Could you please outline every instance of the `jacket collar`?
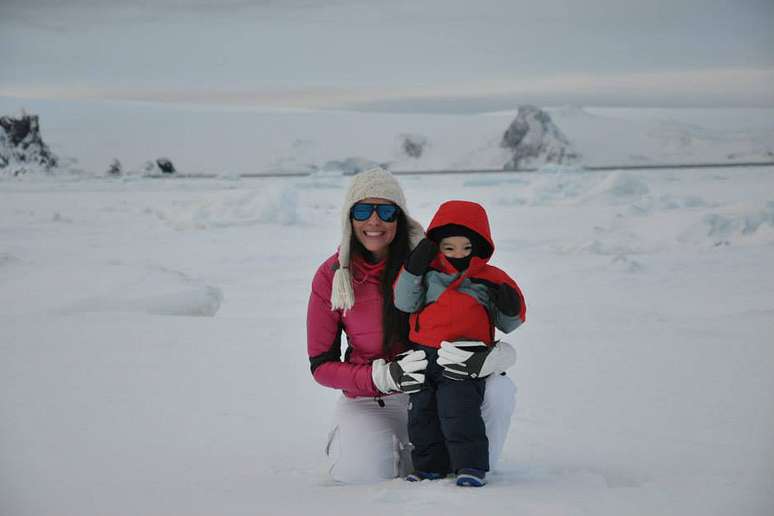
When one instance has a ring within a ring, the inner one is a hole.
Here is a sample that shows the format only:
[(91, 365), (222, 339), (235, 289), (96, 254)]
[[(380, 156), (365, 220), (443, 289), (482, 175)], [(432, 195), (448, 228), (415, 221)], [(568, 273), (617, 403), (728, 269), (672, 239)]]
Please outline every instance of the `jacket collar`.
[(386, 259), (380, 261), (375, 263), (370, 263), (361, 257), (359, 256), (353, 256), (351, 262), (351, 269), (353, 281), (357, 283), (362, 283), (366, 281), (374, 281), (378, 283), (382, 273), (386, 265)]

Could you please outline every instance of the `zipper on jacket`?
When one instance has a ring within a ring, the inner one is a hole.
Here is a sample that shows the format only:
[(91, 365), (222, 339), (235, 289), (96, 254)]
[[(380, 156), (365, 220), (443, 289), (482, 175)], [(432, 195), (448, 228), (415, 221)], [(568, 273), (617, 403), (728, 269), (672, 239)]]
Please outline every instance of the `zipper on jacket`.
[(426, 304), (419, 312), (416, 312), (416, 317), (414, 325), (414, 331), (419, 333), (420, 329), (420, 316), (423, 310), (425, 309), (436, 302), (437, 300)]
[(381, 397), (375, 397), (374, 399), (379, 406), (380, 407), (385, 407), (385, 403)]

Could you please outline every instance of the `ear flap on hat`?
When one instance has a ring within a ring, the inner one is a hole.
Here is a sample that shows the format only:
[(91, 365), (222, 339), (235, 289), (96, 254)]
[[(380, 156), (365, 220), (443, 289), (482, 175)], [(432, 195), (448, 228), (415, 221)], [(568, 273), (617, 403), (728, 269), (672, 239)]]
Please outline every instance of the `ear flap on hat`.
[(331, 305), (333, 310), (341, 309), (348, 310), (354, 305), (354, 293), (351, 281), (351, 275), (349, 270), (350, 260), (350, 252), (351, 224), (349, 218), (349, 206), (347, 206), (346, 213), (342, 213), (342, 239), (338, 253), (338, 267), (334, 274), (331, 295)]
[(354, 304), (354, 293), (351, 282), (351, 276), (348, 266), (347, 268), (339, 267), (334, 274), (331, 295), (331, 305), (333, 310), (342, 309), (345, 311), (351, 309)]

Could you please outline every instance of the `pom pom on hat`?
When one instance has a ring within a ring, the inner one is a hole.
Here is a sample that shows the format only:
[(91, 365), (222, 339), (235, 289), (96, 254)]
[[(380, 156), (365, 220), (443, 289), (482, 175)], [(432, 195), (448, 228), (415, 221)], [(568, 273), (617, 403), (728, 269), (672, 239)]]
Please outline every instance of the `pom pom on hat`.
[(331, 296), (332, 309), (338, 309), (349, 310), (355, 304), (355, 299), (350, 270), (350, 248), (351, 232), (350, 209), (357, 202), (370, 197), (386, 199), (397, 205), (401, 210), (406, 219), (411, 249), (424, 237), (424, 230), (420, 224), (409, 216), (403, 191), (395, 177), (388, 171), (377, 167), (360, 173), (354, 176), (347, 192), (341, 213), (342, 231), (342, 237), (338, 257), (338, 267), (334, 274)]

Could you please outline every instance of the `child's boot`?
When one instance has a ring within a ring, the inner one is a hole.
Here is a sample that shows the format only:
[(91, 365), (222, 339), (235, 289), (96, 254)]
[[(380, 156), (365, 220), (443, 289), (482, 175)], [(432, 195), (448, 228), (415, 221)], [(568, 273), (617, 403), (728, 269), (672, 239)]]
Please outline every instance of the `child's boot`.
[(458, 470), (456, 483), (458, 486), (475, 487), (481, 487), (486, 484), (485, 475), (486, 477), (486, 472), (482, 470), (471, 468), (463, 468)]
[(411, 482), (416, 482), (424, 480), (436, 480), (441, 479), (446, 477), (446, 474), (439, 473), (433, 472), (415, 471), (409, 475), (404, 479)]

